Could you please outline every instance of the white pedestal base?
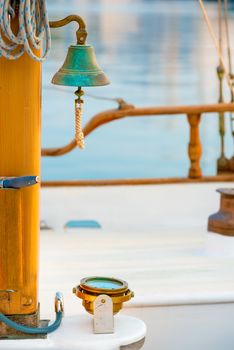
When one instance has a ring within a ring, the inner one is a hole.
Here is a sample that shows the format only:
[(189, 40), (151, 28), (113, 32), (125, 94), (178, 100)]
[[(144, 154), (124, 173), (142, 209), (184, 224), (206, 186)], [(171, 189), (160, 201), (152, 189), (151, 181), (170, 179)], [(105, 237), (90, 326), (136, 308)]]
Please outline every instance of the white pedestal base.
[[(93, 334), (93, 318), (88, 315), (78, 315), (80, 316), (64, 317), (61, 327), (56, 332), (49, 334), (47, 339), (23, 340), (0, 340), (0, 349), (9, 350), (7, 349), (16, 350), (93, 350), (114, 350), (125, 349), (125, 346), (139, 342), (145, 337), (146, 331), (146, 327), (143, 321), (135, 318), (123, 315), (117, 315), (115, 318), (115, 334)], [(136, 350), (140, 349), (142, 345), (136, 345), (136, 347), (131, 347), (131, 349)]]

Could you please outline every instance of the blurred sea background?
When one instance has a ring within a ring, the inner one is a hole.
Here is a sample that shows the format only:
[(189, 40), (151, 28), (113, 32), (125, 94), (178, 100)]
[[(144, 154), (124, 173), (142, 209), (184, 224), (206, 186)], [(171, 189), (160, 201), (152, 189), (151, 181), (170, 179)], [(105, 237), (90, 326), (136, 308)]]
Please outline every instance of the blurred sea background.
[[(58, 0), (47, 0), (48, 9), (50, 20), (60, 19), (70, 14), (80, 14), (86, 21), (89, 35), (87, 42), (95, 47), (98, 62), (111, 80), (111, 85), (105, 87), (85, 88), (86, 92), (97, 96), (112, 97), (120, 97), (137, 106), (151, 106), (216, 103), (218, 99), (218, 82), (216, 72), (218, 61), (216, 53), (196, 0)], [(86, 147), (84, 151), (77, 149), (62, 157), (48, 157), (42, 159), (42, 179), (47, 180), (141, 178), (187, 176), (189, 161), (187, 155), (187, 147), (189, 136), (189, 130), (186, 116), (130, 118), (114, 122), (95, 130), (86, 140)], [(54, 74), (63, 64), (69, 45), (76, 43), (76, 24), (71, 24), (63, 28), (52, 30), (52, 49), (49, 59), (43, 66), (43, 120), (42, 141), (43, 147), (56, 147), (66, 145), (74, 136), (74, 93), (75, 89), (55, 86), (50, 82)], [(204, 175), (214, 175), (216, 171), (216, 163), (220, 150), (220, 142), (218, 128), (218, 115), (210, 114), (203, 117), (200, 130), (203, 148), (202, 167)], [(83, 124), (98, 112), (116, 107), (114, 102), (95, 99), (85, 95)], [(229, 117), (226, 118), (227, 134), (225, 141), (226, 153), (229, 158), (233, 155), (233, 143), (231, 135)], [(217, 33), (217, 1), (205, 3), (213, 25)], [(231, 43), (234, 36), (234, 6), (230, 4), (230, 23)], [(227, 88), (225, 92), (227, 102), (230, 98)]]

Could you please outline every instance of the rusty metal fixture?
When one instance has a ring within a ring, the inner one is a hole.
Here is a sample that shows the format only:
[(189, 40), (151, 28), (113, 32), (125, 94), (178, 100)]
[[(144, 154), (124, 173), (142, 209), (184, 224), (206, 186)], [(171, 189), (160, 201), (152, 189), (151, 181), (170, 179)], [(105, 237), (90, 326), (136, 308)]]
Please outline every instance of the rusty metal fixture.
[(208, 222), (208, 231), (214, 232), (229, 236), (234, 236), (234, 189), (232, 188), (221, 188), (216, 190), (221, 194), (220, 208), (218, 212), (210, 216)]
[(129, 301), (135, 294), (129, 289), (126, 281), (121, 280), (113, 278), (103, 277), (87, 277), (89, 278), (84, 278), (80, 281), (80, 285), (73, 288), (73, 292), (75, 295), (83, 300), (82, 304), (88, 313), (93, 314), (94, 312), (94, 302), (97, 297), (101, 295), (105, 295), (109, 296), (112, 300), (113, 304), (113, 313), (116, 314), (121, 310), (123, 302)]

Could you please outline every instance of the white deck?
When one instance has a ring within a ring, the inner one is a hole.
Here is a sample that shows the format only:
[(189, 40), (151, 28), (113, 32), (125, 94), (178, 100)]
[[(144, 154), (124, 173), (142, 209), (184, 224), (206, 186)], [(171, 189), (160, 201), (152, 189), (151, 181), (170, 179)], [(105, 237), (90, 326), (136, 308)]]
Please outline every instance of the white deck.
[[(218, 210), (220, 197), (214, 190), (221, 187), (232, 187), (234, 184), (220, 184), (166, 185), (162, 186), (78, 188), (47, 188), (42, 190), (42, 211), (41, 216), (55, 231), (41, 231), (41, 263), (40, 296), (42, 317), (52, 317), (54, 292), (59, 289), (64, 293), (65, 299), (66, 315), (73, 315), (83, 312), (80, 301), (70, 292), (82, 277), (93, 275), (104, 275), (117, 277), (127, 280), (135, 293), (135, 298), (127, 304), (124, 312), (141, 317), (147, 322), (147, 316), (151, 321), (148, 332), (148, 337), (152, 336), (153, 329), (165, 326), (168, 332), (178, 332), (176, 323), (178, 319), (178, 309), (159, 306), (186, 305), (179, 309), (179, 317), (181, 325), (190, 327), (186, 332), (195, 336), (196, 332), (195, 327), (201, 327), (196, 331), (207, 333), (205, 328), (210, 321), (212, 333), (218, 329), (225, 329), (226, 325), (221, 320), (226, 317), (226, 322), (232, 322), (234, 315), (234, 238), (208, 233), (206, 229), (208, 216)], [(70, 220), (83, 220), (86, 219), (96, 220), (102, 225), (102, 229), (86, 229), (64, 230), (65, 223)], [(172, 335), (164, 342), (161, 330), (158, 335), (160, 341), (156, 344), (160, 350), (170, 350), (175, 342)], [(196, 336), (193, 345), (187, 342), (181, 343), (177, 339), (178, 349), (195, 349), (201, 346)], [(228, 329), (223, 336), (228, 341), (225, 350), (234, 347), (234, 336), (229, 336)], [(208, 337), (207, 344), (215, 349), (223, 349), (218, 345)], [(149, 342), (147, 349), (153, 350), (155, 347)], [(222, 309), (217, 305), (213, 309), (213, 305), (221, 303)], [(200, 304), (206, 304), (202, 309)], [(207, 314), (210, 320), (205, 320)], [(219, 338), (222, 344), (224, 340)]]

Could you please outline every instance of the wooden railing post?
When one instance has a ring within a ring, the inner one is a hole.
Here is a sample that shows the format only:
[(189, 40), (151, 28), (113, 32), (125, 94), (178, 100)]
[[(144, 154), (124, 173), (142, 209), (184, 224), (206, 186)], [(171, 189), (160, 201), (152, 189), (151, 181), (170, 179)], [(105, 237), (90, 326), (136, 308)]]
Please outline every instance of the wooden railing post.
[(199, 133), (199, 125), (201, 117), (201, 114), (188, 114), (187, 117), (190, 127), (190, 139), (188, 147), (188, 153), (190, 160), (190, 166), (189, 173), (188, 177), (193, 179), (202, 177), (202, 172), (200, 166), (200, 160), (202, 153), (202, 148)]

